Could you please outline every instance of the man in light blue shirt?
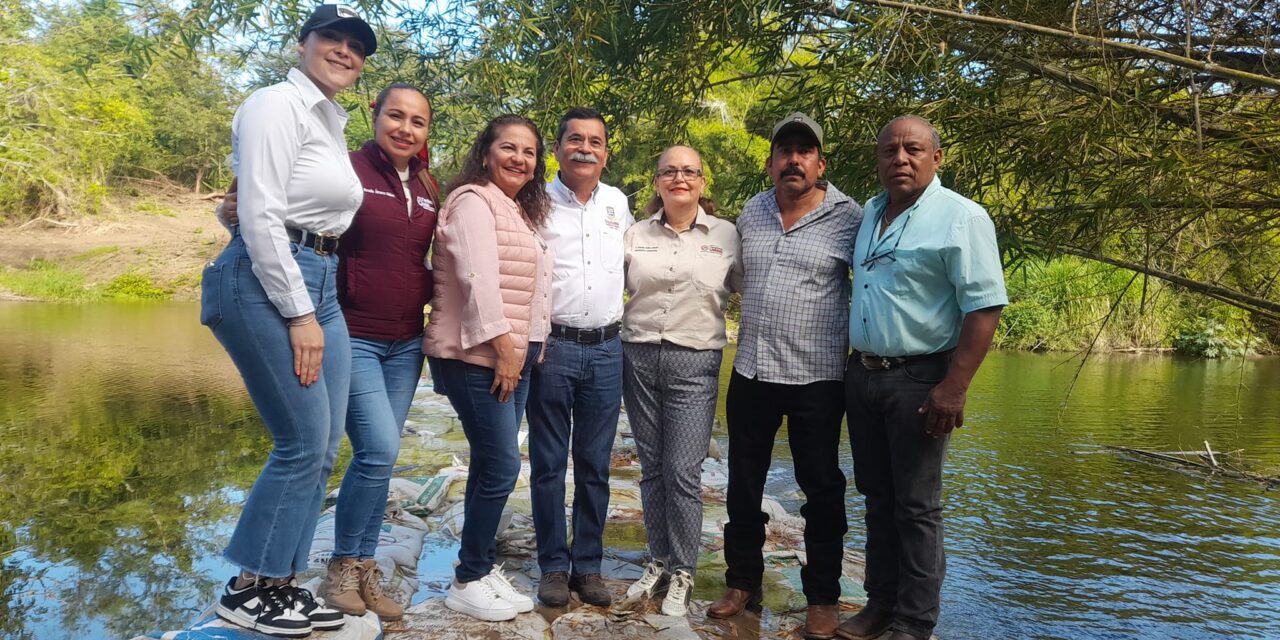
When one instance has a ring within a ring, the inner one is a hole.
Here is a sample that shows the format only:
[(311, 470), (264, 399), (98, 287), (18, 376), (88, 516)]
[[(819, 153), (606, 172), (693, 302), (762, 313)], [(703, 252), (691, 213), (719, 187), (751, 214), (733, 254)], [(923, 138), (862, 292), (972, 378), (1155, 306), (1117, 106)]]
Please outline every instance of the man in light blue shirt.
[(902, 116), (885, 125), (877, 139), (877, 170), (884, 191), (869, 201), (853, 249), (853, 288), (849, 334), (852, 351), (845, 371), (846, 404), (856, 487), (866, 500), (866, 608), (840, 626), (839, 637), (854, 640), (875, 638), (891, 628), (890, 640), (929, 639), (939, 616), (939, 594), (945, 570), (942, 535), (941, 486), (943, 460), (951, 431), (962, 426), (967, 389), (990, 345), (1007, 298), (994, 226), (983, 207), (942, 186), (936, 175), (943, 156), (938, 133), (929, 122), (917, 116)]

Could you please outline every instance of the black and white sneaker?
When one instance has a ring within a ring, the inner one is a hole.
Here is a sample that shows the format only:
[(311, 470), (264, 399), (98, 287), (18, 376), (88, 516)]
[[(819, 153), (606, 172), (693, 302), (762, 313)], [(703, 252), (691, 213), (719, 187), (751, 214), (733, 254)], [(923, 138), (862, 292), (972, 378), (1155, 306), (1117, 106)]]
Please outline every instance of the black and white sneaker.
[(338, 610), (327, 607), (323, 598), (317, 598), (308, 590), (299, 586), (296, 579), (291, 579), (288, 583), (278, 588), (287, 592), (294, 605), (295, 609), (307, 617), (310, 621), (313, 629), (324, 631), (340, 629), (344, 624), (344, 614)]
[(309, 618), (297, 610), (289, 592), (280, 588), (253, 583), (241, 589), (235, 589), (236, 578), (232, 577), (228, 582), (216, 608), (216, 614), (221, 618), (239, 626), (274, 636), (289, 638), (303, 638), (309, 636), (312, 630), (312, 623)]

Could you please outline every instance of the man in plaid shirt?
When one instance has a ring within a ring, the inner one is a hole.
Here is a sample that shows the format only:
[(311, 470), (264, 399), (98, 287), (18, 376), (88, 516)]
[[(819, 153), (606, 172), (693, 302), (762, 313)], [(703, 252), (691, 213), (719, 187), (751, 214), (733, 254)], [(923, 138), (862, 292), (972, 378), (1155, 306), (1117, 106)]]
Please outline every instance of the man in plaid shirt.
[(773, 131), (766, 169), (775, 187), (750, 199), (738, 220), (745, 271), (738, 348), (726, 401), (729, 436), (728, 522), (725, 527), (726, 593), (707, 612), (714, 617), (731, 617), (761, 600), (766, 516), (760, 507), (776, 435), (785, 416), (796, 479), (807, 501), (800, 511), (805, 520), (805, 549), (809, 559), (800, 573), (808, 605), (805, 638), (833, 638), (837, 627), (843, 538), (847, 530), (844, 503), (846, 481), (837, 461), (844, 410), (843, 379), (848, 340), (850, 254), (862, 214), (858, 203), (821, 179), (826, 163), (822, 153), (822, 128), (805, 114), (795, 113), (778, 122)]

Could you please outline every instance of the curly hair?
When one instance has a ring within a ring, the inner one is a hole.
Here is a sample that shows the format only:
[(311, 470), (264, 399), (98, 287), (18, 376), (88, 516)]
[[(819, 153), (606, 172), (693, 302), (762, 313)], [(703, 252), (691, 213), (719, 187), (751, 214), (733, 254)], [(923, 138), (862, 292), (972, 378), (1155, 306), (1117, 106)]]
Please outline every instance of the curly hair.
[(539, 228), (543, 226), (551, 210), (551, 201), (545, 190), (546, 176), (545, 143), (536, 124), (523, 116), (508, 114), (492, 118), (474, 142), (459, 173), (450, 183), (450, 191), (469, 184), (484, 185), (491, 183), (489, 172), (485, 165), (486, 155), (503, 128), (510, 126), (526, 126), (533, 134), (537, 141), (537, 159), (532, 178), (516, 195), (515, 200), (533, 225)]

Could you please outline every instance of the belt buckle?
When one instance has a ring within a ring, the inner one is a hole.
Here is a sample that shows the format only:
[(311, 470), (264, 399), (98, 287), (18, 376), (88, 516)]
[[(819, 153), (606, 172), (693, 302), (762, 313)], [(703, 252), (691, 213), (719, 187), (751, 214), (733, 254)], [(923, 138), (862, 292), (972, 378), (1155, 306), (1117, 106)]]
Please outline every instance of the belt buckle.
[(887, 370), (891, 368), (893, 363), (889, 358), (881, 356), (874, 356), (864, 353), (860, 353), (859, 358), (862, 365), (865, 369), (872, 370)]
[(313, 249), (316, 254), (320, 256), (326, 256), (331, 254), (336, 251), (338, 240), (338, 235), (323, 233), (321, 234), (314, 234), (316, 239), (313, 245)]
[(592, 328), (594, 329), (579, 330), (579, 341), (585, 343), (591, 344), (598, 343), (603, 341), (604, 330), (601, 328)]

